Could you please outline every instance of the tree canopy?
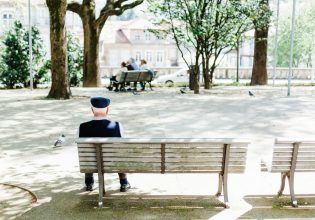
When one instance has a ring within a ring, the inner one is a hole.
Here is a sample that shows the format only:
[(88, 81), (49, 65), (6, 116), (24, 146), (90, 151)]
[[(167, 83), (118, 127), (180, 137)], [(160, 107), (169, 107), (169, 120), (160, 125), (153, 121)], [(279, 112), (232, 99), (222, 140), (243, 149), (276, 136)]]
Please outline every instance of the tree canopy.
[[(205, 84), (205, 88), (211, 87), (214, 70), (220, 62), (223, 55), (236, 47), (238, 42), (245, 32), (253, 28), (254, 21), (258, 24), (261, 20), (258, 13), (254, 12), (257, 8), (255, 4), (256, 0), (238, 1), (240, 0), (201, 0), (197, 1), (185, 0), (150, 0), (150, 10), (154, 16), (155, 24), (160, 25), (161, 30), (154, 32), (158, 35), (164, 34), (166, 36), (171, 36), (174, 40), (184, 60), (189, 67), (194, 65), (195, 82), (198, 82), (199, 70), (200, 63), (202, 67)], [(195, 85), (195, 93), (199, 93), (199, 85)]]

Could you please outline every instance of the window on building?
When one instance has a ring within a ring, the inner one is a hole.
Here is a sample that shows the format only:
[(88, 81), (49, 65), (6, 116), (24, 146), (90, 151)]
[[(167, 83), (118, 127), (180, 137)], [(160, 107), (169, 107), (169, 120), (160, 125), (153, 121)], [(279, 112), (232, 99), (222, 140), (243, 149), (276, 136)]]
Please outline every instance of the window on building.
[(148, 41), (152, 40), (151, 39), (151, 34), (147, 32), (145, 34), (145, 39)]
[(158, 51), (157, 53), (156, 60), (157, 64), (161, 64), (163, 61), (163, 52), (162, 51)]
[(146, 53), (146, 61), (148, 62), (152, 62), (152, 52), (148, 51)]
[(134, 38), (136, 41), (140, 41), (140, 33), (138, 32), (136, 32)]
[(14, 18), (13, 13), (9, 12), (6, 12), (2, 14), (3, 25), (8, 26), (12, 26), (14, 22)]
[(138, 63), (141, 59), (141, 52), (139, 51), (137, 51), (135, 57), (135, 58)]

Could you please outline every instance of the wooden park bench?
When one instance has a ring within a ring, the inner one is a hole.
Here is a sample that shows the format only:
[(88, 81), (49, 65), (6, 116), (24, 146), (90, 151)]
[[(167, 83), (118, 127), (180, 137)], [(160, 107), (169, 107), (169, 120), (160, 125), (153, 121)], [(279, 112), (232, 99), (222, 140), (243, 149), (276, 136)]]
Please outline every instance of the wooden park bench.
[(151, 84), (152, 81), (154, 77), (155, 72), (154, 71), (144, 70), (129, 70), (131, 71), (126, 71), (122, 72), (122, 74), (118, 82), (121, 86), (122, 85), (121, 89), (124, 89), (125, 84), (127, 83), (134, 82), (138, 83), (139, 82), (148, 83), (150, 87), (151, 90), (153, 90)]
[(104, 173), (199, 173), (219, 173), (219, 178), (218, 191), (216, 196), (220, 196), (223, 190), (225, 207), (228, 207), (228, 186), (227, 188), (228, 173), (243, 173), (245, 168), (248, 141), (231, 139), (177, 139), (173, 138), (169, 139), (139, 139), (117, 138), (80, 138), (76, 141), (78, 148), (80, 171), (82, 173), (98, 173), (99, 181), (99, 207), (102, 207), (102, 200), (105, 192), (104, 181)]
[(295, 197), (294, 188), (294, 184), (295, 172), (315, 172), (315, 141), (299, 140), (276, 139), (274, 148), (272, 161), (271, 172), (281, 172), (281, 182), (280, 189), (278, 192), (278, 196), (281, 196), (283, 193), (286, 178), (288, 179), (291, 199), (292, 206), (297, 208), (297, 201)]

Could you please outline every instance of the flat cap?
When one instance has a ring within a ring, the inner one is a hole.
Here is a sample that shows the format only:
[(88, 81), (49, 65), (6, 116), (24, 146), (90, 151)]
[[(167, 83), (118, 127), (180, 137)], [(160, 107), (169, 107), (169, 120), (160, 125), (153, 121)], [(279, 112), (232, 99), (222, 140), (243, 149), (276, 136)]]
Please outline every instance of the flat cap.
[(92, 106), (96, 108), (105, 108), (109, 106), (110, 104), (110, 99), (102, 97), (92, 97), (90, 101)]

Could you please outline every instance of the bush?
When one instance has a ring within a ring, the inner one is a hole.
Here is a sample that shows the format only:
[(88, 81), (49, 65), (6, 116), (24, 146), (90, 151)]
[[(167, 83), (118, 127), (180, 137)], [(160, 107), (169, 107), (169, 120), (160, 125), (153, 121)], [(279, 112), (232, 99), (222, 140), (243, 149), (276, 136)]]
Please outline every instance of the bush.
[[(1, 58), (0, 77), (0, 81), (8, 88), (13, 88), (17, 84), (22, 84), (26, 87), (30, 84), (29, 67), (30, 64), (29, 59), (29, 44), (28, 46), (29, 34), (23, 26), (20, 21), (15, 21), (14, 25), (10, 31), (5, 35), (3, 42)], [(34, 26), (32, 28), (32, 50), (33, 58), (32, 63), (34, 82), (34, 86), (36, 89), (37, 84), (47, 79), (47, 71), (43, 71), (42, 69), (48, 61), (42, 58), (46, 55), (43, 43), (43, 41), (40, 36), (39, 30)]]
[(79, 86), (83, 79), (83, 49), (82, 47), (74, 37), (72, 33), (67, 33), (67, 42), (68, 62), (68, 71), (70, 83), (70, 86)]

